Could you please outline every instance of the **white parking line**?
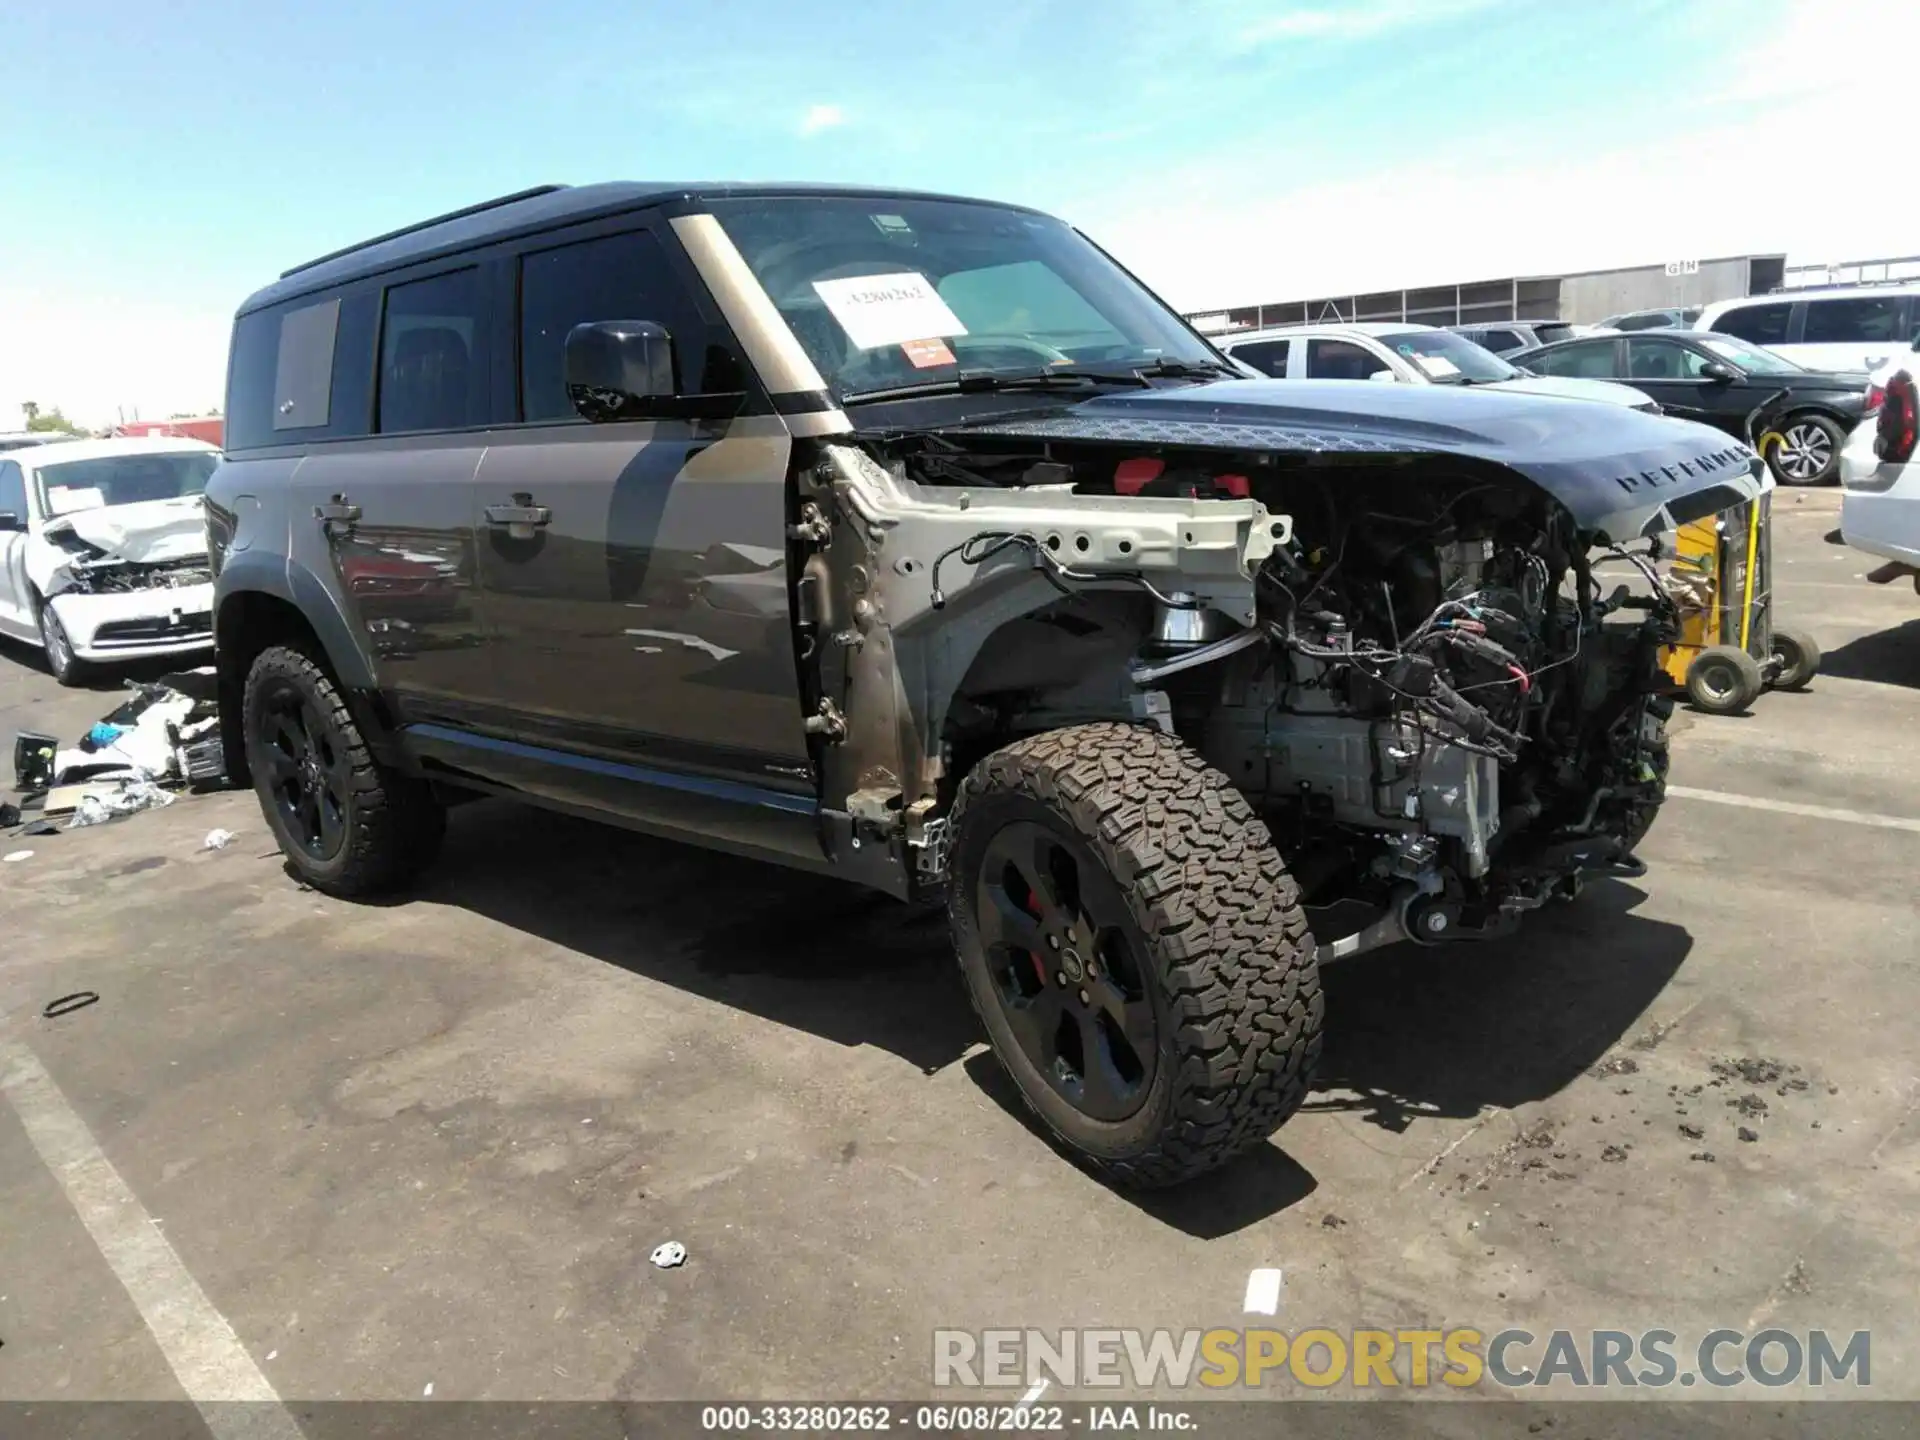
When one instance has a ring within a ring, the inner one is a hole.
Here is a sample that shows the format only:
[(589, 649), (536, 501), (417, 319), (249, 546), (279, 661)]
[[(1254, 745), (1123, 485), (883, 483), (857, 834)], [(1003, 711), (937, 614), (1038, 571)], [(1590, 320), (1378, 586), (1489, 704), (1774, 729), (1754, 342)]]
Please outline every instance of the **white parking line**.
[(1920, 819), (1916, 819), (1841, 808), (1828, 807), (1679, 786), (1669, 785), (1665, 793), (1671, 797), (1875, 827), (1920, 833)]
[(215, 1440), (301, 1440), (302, 1432), (225, 1318), (214, 1307), (151, 1217), (105, 1156), (93, 1136), (33, 1053), (19, 1044), (0, 1044), (0, 1089), (14, 1108), (39, 1156), (62, 1187), (86, 1229), (133, 1302), (187, 1396), (196, 1404)]
[(1283, 1287), (1283, 1271), (1276, 1268), (1256, 1268), (1249, 1272), (1243, 1307), (1245, 1313), (1275, 1315), (1280, 1306)]

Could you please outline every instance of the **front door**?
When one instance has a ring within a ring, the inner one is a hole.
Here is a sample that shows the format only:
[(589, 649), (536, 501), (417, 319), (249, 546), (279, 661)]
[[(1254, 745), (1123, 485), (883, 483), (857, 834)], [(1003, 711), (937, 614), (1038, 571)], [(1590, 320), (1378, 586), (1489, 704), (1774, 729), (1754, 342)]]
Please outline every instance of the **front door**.
[(23, 469), (18, 462), (0, 457), (0, 630), (17, 636), (30, 636), (34, 630), (31, 592), (26, 570), (26, 557), (30, 519)]
[(1771, 392), (1756, 394), (1754, 384), (1741, 375), (1732, 380), (1709, 378), (1704, 372), (1713, 357), (1667, 339), (1633, 335), (1626, 339), (1628, 375), (1620, 378), (1652, 397), (1668, 415), (1708, 424), (1744, 440), (1747, 414)]
[[(518, 259), (519, 424), (492, 434), (476, 478), (482, 521), (479, 574), (503, 692), (512, 697), (517, 737), (575, 775), (616, 781), (605, 789), (713, 784), (749, 795), (773, 791), (810, 806), (814, 788), (799, 698), (787, 569), (789, 434), (773, 414), (720, 421), (673, 419), (590, 425), (573, 412), (562, 375), (564, 337), (574, 325), (592, 320), (652, 320), (672, 334), (681, 393), (736, 392), (745, 385), (743, 363), (652, 230), (601, 224), (557, 245), (550, 237)], [(593, 780), (582, 779), (579, 799), (592, 800)]]

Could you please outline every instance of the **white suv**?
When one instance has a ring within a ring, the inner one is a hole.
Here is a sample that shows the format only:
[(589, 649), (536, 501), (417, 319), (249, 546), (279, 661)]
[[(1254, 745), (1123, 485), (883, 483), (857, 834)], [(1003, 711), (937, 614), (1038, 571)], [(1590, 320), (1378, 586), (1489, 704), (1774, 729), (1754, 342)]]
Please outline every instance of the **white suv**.
[(1659, 411), (1652, 398), (1632, 387), (1603, 381), (1533, 375), (1510, 364), (1457, 333), (1422, 325), (1403, 323), (1358, 323), (1354, 324), (1290, 326), (1212, 337), (1216, 345), (1239, 362), (1273, 378), (1394, 381), (1409, 383), (1468, 385), (1616, 404), (1643, 411)]
[(1717, 302), (1704, 308), (1692, 328), (1732, 335), (1767, 348), (1810, 370), (1870, 372), (1905, 353), (1920, 329), (1920, 283), (1899, 283), (1789, 291)]
[(140, 656), (173, 655), (212, 647), (211, 587), (202, 493), (222, 454), (200, 441), (167, 438), (72, 440), (0, 453), (0, 633), (43, 646), (49, 669), (62, 684), (76, 683), (88, 665)]
[(1869, 407), (1878, 401), (1878, 413), (1872, 413), (1855, 428), (1841, 455), (1842, 507), (1841, 530), (1846, 543), (1886, 562), (1867, 577), (1878, 584), (1909, 576), (1920, 594), (1920, 465), (1913, 462), (1920, 425), (1920, 354), (1910, 352), (1875, 371), (1869, 394)]

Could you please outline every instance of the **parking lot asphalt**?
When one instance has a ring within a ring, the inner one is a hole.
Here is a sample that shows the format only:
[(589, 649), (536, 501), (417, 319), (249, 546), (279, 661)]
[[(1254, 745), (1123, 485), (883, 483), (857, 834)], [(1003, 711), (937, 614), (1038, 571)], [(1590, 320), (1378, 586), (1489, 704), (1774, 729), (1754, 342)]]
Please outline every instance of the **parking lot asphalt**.
[[(975, 1031), (940, 924), (829, 883), (489, 800), (456, 809), (443, 861), (411, 898), (354, 905), (299, 890), (283, 871), (250, 792), (197, 797), (105, 827), (0, 844), (32, 853), (0, 873), (0, 1296), (0, 1400), (180, 1398), (184, 1387), (153, 1327), (208, 1314), (282, 1398), (902, 1398), (928, 1395), (936, 1327), (1240, 1326), (1249, 1269), (1283, 1270), (1282, 1327), (1783, 1328), (1871, 1330), (1875, 1398), (1920, 1398), (1913, 1295), (1920, 1270), (1920, 924), (1913, 901), (1920, 831), (1873, 820), (1920, 818), (1920, 596), (1863, 582), (1864, 557), (1829, 542), (1838, 496), (1783, 492), (1775, 509), (1779, 611), (1822, 639), (1827, 667), (1808, 693), (1767, 695), (1742, 719), (1679, 714), (1670, 800), (1644, 848), (1645, 878), (1599, 883), (1495, 944), (1385, 950), (1329, 968), (1327, 1054), (1309, 1104), (1267, 1147), (1184, 1189), (1139, 1197), (1110, 1189), (1058, 1156), (1029, 1126)], [(112, 687), (62, 692), (23, 648), (0, 649), (0, 727), (75, 736), (113, 705)], [(130, 1287), (115, 1273), (147, 1253), (122, 1222), (132, 1204), (178, 1259)], [(85, 989), (100, 1002), (55, 1021), (40, 1017), (48, 999)], [(664, 1271), (647, 1257), (672, 1239), (690, 1258)], [(238, 832), (228, 849), (201, 848), (215, 826)]]

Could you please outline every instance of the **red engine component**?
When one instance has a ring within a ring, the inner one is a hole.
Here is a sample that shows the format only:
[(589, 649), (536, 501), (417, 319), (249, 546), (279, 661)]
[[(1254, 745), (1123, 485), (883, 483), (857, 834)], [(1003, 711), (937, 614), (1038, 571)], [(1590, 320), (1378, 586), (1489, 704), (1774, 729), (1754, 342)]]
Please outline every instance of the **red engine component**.
[(1116, 467), (1113, 484), (1116, 494), (1131, 496), (1143, 494), (1197, 499), (1250, 498), (1250, 486), (1246, 476), (1237, 474), (1207, 475), (1191, 471), (1167, 472), (1164, 461), (1156, 457), (1134, 457), (1121, 461)]

